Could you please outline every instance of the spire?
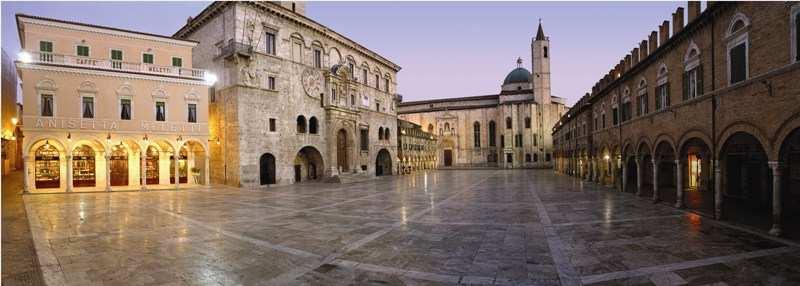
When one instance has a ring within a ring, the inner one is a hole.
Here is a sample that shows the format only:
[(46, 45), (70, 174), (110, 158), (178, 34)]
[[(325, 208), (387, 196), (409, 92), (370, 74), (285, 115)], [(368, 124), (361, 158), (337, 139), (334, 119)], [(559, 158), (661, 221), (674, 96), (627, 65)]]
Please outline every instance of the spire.
[(516, 60), (517, 66), (517, 68), (523, 67), (522, 66), (523, 61), (521, 57), (518, 57), (517, 62)]
[(539, 18), (539, 22), (537, 34), (535, 40), (538, 41), (542, 40), (546, 40), (546, 38), (544, 34), (542, 26), (542, 22), (541, 18)]

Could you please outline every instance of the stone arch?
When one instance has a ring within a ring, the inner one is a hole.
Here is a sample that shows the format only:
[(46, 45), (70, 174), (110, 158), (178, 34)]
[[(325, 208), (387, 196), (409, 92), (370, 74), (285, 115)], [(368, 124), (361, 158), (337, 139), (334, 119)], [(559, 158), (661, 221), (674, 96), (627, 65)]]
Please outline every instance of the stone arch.
[(294, 161), (294, 183), (304, 180), (316, 180), (321, 178), (324, 173), (324, 162), (321, 154), (316, 147), (310, 145), (306, 145), (297, 152)]
[(375, 176), (392, 175), (392, 157), (390, 153), (387, 149), (383, 148), (377, 152), (375, 160)]
[(683, 133), (679, 138), (677, 142), (676, 146), (680, 151), (686, 143), (686, 142), (693, 138), (697, 138), (702, 141), (708, 146), (712, 146), (712, 141), (709, 135), (704, 131), (700, 129), (696, 128), (691, 128)]
[(642, 151), (647, 151), (647, 155), (652, 153), (652, 146), (651, 141), (645, 136), (643, 136), (638, 139), (638, 142), (636, 146), (636, 151), (637, 155), (641, 155)]
[(304, 115), (298, 115), (296, 121), (296, 132), (299, 133), (306, 133), (307, 131), (307, 121)]
[(273, 154), (269, 153), (263, 153), (259, 159), (259, 181), (260, 185), (274, 184), (277, 182), (276, 171), (276, 158)]
[(729, 36), (733, 34), (739, 30), (734, 30), (734, 26), (738, 21), (742, 21), (743, 26), (742, 29), (745, 29), (750, 26), (750, 21), (748, 17), (741, 12), (736, 12), (731, 18), (731, 19), (726, 30), (726, 35)]
[[(716, 147), (715, 153), (719, 155), (722, 150), (724, 143), (727, 142), (730, 137), (737, 133), (741, 132), (749, 134), (758, 140), (767, 155), (768, 156), (775, 153), (771, 152), (772, 147), (765, 132), (756, 126), (750, 123), (742, 121), (738, 121), (730, 124), (721, 130)], [(771, 160), (775, 160), (774, 156), (767, 159)]]
[(694, 41), (695, 40), (690, 40), (686, 51), (684, 57), (684, 63), (687, 63), (695, 59), (700, 56), (700, 50)]
[(653, 150), (656, 151), (659, 145), (663, 143), (664, 143), (668, 144), (671, 149), (673, 150), (673, 154), (670, 155), (676, 156), (676, 147), (677, 149), (675, 142), (672, 138), (672, 137), (665, 133), (660, 133), (662, 134), (657, 135), (654, 144)]
[[(187, 152), (186, 164), (185, 168), (188, 174), (192, 174), (192, 182), (199, 184), (209, 184), (206, 180), (206, 173), (209, 172), (209, 166), (206, 165), (206, 158), (210, 156), (207, 144), (194, 138), (189, 138), (180, 144), (179, 152), (185, 148)], [(181, 166), (182, 175), (184, 166)]]
[(778, 158), (779, 153), (781, 149), (782, 144), (791, 133), (792, 135), (792, 131), (800, 127), (800, 109), (798, 109), (788, 118), (781, 123), (775, 132), (773, 138), (775, 140), (771, 142), (772, 146), (773, 154), (769, 157), (774, 158)]

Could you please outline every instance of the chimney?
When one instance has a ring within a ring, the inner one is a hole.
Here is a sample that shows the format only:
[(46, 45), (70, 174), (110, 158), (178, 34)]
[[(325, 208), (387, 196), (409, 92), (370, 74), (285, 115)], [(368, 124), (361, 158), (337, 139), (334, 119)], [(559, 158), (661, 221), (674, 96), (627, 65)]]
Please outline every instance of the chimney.
[(676, 10), (676, 12), (672, 14), (673, 26), (672, 32), (673, 36), (679, 32), (680, 31), (681, 31), (684, 25), (684, 8), (679, 6)]
[(663, 46), (670, 37), (669, 29), (670, 29), (669, 21), (665, 20), (660, 27), (660, 37), (659, 46)]
[(658, 46), (658, 34), (656, 31), (652, 31), (649, 37), (649, 54), (650, 54), (654, 53)]
[(632, 59), (632, 66), (634, 66), (639, 63), (640, 59), (641, 60), (639, 56), (639, 48), (635, 48), (631, 51)]
[(688, 1), (688, 7), (687, 5), (688, 11), (688, 15), (687, 24), (692, 22), (692, 21), (698, 17), (701, 11), (701, 6), (700, 1)]
[(625, 56), (624, 61), (624, 69), (626, 72), (630, 70), (631, 69), (633, 65), (632, 64), (632, 58), (630, 54), (629, 54)]
[(640, 61), (644, 59), (649, 55), (648, 50), (648, 44), (647, 40), (643, 40), (640, 44), (639, 48), (640, 56)]

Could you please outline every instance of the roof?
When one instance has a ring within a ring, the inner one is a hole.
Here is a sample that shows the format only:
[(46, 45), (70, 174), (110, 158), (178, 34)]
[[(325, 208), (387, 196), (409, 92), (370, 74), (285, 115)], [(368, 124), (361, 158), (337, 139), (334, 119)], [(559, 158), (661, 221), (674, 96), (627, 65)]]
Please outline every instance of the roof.
[(546, 38), (543, 31), (541, 20), (540, 21), (538, 27), (537, 35), (536, 36), (535, 40), (539, 41), (540, 40), (546, 40)]
[(519, 83), (529, 83), (531, 79), (531, 73), (526, 69), (522, 67), (518, 67), (511, 71), (506, 77), (503, 83), (505, 85), (506, 84)]
[(50, 21), (64, 24), (75, 25), (99, 29), (103, 29), (112, 31), (128, 33), (140, 35), (165, 39), (173, 41), (179, 41), (189, 43), (193, 45), (199, 43), (198, 41), (183, 39), (175, 37), (156, 34), (137, 31), (117, 28), (113, 27), (91, 24), (78, 22), (45, 17), (29, 15), (25, 14), (16, 14), (17, 23), (18, 31), (20, 34), (20, 39), (23, 38), (21, 34), (22, 30), (20, 18), (27, 18), (37, 20)]

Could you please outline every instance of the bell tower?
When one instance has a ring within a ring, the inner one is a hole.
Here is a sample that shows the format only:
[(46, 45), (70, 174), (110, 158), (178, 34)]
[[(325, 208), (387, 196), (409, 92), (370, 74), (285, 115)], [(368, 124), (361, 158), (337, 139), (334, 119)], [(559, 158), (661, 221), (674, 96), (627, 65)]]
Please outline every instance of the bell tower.
[(540, 18), (536, 36), (532, 40), (531, 46), (532, 56), (532, 80), (534, 96), (537, 103), (542, 104), (549, 104), (551, 100), (550, 71), (550, 46), (549, 37), (546, 37), (543, 31), (541, 20)]

